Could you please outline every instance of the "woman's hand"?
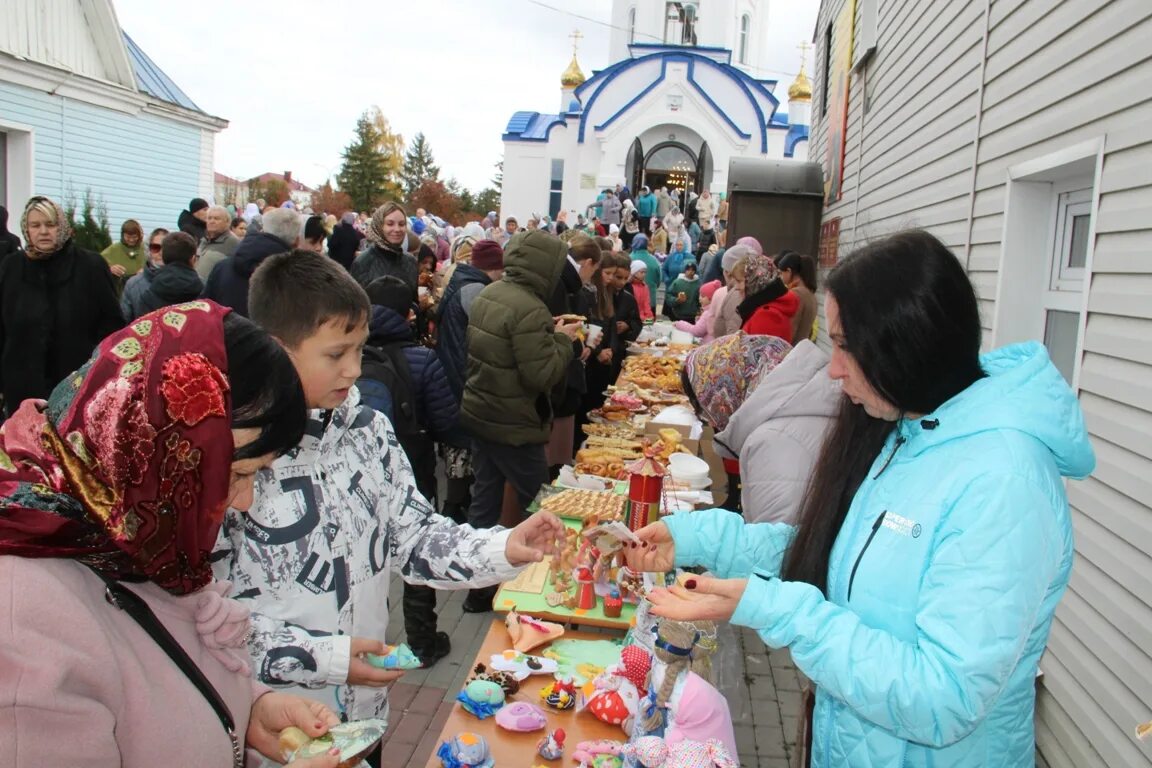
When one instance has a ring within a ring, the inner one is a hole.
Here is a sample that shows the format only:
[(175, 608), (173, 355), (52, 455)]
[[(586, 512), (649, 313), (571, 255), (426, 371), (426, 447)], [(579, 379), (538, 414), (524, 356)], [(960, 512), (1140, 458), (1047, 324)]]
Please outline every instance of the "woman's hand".
[(112, 274), (116, 277), (122, 277), (126, 274), (126, 270), (123, 266), (118, 264), (110, 265), (110, 270)]
[[(278, 762), (283, 760), (279, 745), (279, 732), (291, 726), (298, 727), (310, 737), (315, 738), (326, 733), (330, 727), (339, 724), (339, 717), (323, 703), (287, 693), (269, 692), (260, 696), (252, 705), (246, 737), (247, 746)], [(339, 759), (329, 762), (326, 755), (321, 763), (302, 762), (294, 765), (316, 768), (338, 765)]]
[(511, 565), (518, 566), (541, 561), (545, 556), (557, 554), (560, 550), (560, 544), (565, 538), (565, 526), (554, 514), (540, 511), (533, 514), (513, 529), (506, 543), (505, 556)]
[(603, 365), (607, 365), (611, 363), (613, 354), (611, 349), (605, 349), (600, 352), (597, 357), (598, 362)]
[(675, 563), (675, 545), (667, 525), (661, 521), (641, 528), (635, 535), (641, 540), (641, 544), (629, 543), (623, 550), (628, 567), (635, 571), (664, 573), (673, 570)]
[(727, 621), (731, 619), (746, 589), (748, 579), (721, 579), (705, 576), (690, 576), (684, 582), (684, 586), (674, 585), (666, 589), (654, 589), (646, 597), (652, 604), (652, 612), (658, 616), (675, 620), (688, 621), (704, 620)]
[(378, 640), (360, 637), (352, 637), (350, 645), (350, 660), (347, 680), (350, 685), (360, 685), (374, 687), (385, 687), (403, 676), (403, 670), (385, 670), (368, 663), (363, 657), (366, 654), (386, 655), (387, 650), (384, 643)]
[(624, 321), (617, 321), (616, 324), (617, 333), (622, 334), (626, 333), (629, 329), (628, 323)]

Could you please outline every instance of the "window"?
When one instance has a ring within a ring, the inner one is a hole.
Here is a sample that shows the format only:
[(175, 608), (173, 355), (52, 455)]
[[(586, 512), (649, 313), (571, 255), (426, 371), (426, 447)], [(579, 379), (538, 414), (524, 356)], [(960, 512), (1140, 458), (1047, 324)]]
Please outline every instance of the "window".
[(664, 43), (672, 45), (682, 45), (693, 46), (697, 45), (698, 2), (666, 2)]
[(751, 20), (749, 14), (744, 14), (741, 18), (739, 31), (738, 50), (738, 62), (744, 64), (748, 64), (748, 41), (750, 30), (750, 24)]
[(628, 42), (631, 46), (635, 41), (636, 19), (636, 7), (631, 7), (628, 13)]
[(1042, 340), (1056, 368), (1074, 388), (1077, 384), (1087, 306), (1086, 297), (1091, 272), (1094, 190), (1099, 181), (1098, 159), (1103, 147), (1103, 139), (1093, 139), (1008, 168), (1004, 226), (995, 307), (993, 347), (1029, 340)]
[(832, 33), (832, 26), (830, 23), (825, 31), (821, 73), (821, 117), (827, 116), (829, 85), (829, 72), (831, 63)]
[(555, 219), (561, 209), (562, 202), (564, 164), (564, 159), (551, 159), (551, 176), (549, 202), (549, 214), (550, 218)]

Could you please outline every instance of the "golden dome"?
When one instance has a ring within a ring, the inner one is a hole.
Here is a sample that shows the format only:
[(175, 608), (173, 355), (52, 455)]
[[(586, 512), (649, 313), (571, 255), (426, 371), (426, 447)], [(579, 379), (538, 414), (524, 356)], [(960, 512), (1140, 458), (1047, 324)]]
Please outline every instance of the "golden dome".
[(561, 80), (562, 87), (573, 88), (585, 83), (586, 78), (581, 70), (574, 52), (571, 62), (566, 70), (562, 73)]
[(805, 73), (803, 63), (795, 80), (789, 88), (788, 95), (790, 101), (811, 101), (812, 97), (812, 84)]

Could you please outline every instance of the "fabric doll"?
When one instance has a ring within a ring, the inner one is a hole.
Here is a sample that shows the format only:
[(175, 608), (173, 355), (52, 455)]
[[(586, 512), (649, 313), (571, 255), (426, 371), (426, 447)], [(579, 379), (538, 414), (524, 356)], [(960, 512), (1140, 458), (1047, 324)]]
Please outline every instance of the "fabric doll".
[(731, 755), (737, 755), (734, 730), (727, 700), (714, 686), (694, 672), (689, 672), (669, 703), (670, 720), (664, 739), (670, 747), (684, 741), (707, 742), (713, 740), (720, 741)]
[(649, 736), (638, 739), (634, 742), (623, 747), (622, 752), (625, 757), (634, 759), (645, 768), (740, 768), (740, 764), (735, 760), (722, 743), (716, 740), (710, 740), (706, 742), (684, 741), (674, 745), (669, 745), (661, 738)]

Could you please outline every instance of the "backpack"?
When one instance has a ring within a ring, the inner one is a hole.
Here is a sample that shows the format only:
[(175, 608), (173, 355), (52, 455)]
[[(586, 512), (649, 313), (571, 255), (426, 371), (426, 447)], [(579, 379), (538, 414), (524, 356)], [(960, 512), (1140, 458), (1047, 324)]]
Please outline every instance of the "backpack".
[(423, 433), (417, 418), (416, 403), (410, 368), (403, 349), (408, 343), (383, 347), (367, 346), (363, 349), (361, 375), (356, 384), (363, 402), (389, 418), (398, 437), (402, 439)]

